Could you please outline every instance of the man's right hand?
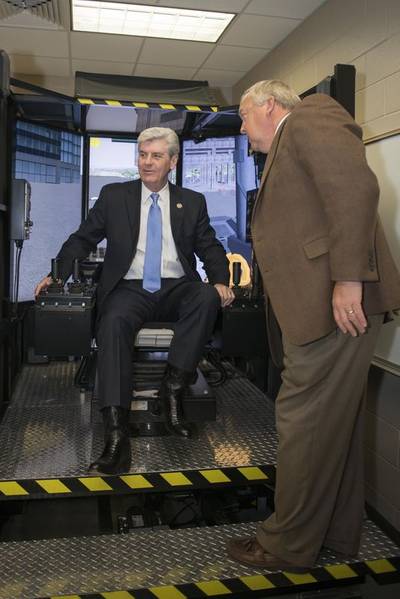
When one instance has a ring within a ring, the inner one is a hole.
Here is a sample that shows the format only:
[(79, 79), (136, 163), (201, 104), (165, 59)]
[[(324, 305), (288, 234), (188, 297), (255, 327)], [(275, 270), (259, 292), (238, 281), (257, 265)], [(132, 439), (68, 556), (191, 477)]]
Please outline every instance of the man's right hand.
[(48, 276), (42, 279), (35, 288), (35, 298), (38, 296), (41, 291), (45, 290), (50, 286), (52, 282), (52, 277)]

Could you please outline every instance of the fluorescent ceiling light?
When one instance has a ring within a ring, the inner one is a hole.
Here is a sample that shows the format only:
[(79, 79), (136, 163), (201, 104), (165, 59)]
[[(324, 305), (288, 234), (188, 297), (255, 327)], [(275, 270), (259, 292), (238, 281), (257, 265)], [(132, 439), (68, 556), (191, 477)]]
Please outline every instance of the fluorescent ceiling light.
[(72, 0), (72, 14), (73, 30), (150, 37), (177, 39), (195, 41), (216, 42), (220, 36), (236, 15), (232, 13), (212, 12), (208, 11), (181, 9), (158, 6), (137, 5), (119, 2), (110, 2), (95, 0)]

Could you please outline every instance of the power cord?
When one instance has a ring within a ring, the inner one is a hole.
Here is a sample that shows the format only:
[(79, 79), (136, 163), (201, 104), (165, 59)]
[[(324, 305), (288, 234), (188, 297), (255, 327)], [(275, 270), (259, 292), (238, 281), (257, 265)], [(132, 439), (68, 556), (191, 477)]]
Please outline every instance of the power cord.
[(12, 320), (18, 319), (18, 301), (19, 291), (20, 269), (20, 264), (23, 246), (23, 240), (15, 240), (16, 252), (16, 256), (15, 261), (16, 265), (14, 275), (13, 289), (12, 300), (12, 307), (11, 316)]

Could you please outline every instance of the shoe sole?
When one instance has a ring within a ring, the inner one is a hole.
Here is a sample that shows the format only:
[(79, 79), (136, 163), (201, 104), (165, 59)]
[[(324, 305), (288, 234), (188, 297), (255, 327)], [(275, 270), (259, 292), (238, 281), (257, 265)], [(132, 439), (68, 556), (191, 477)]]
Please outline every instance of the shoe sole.
[(279, 571), (297, 574), (305, 574), (310, 572), (311, 568), (307, 568), (303, 567), (293, 566), (289, 564), (282, 565), (282, 564), (274, 566), (270, 564), (260, 563), (255, 563), (252, 561), (239, 558), (232, 553), (228, 550), (227, 552), (229, 556), (233, 560), (249, 567), (260, 569), (264, 569), (271, 572)]

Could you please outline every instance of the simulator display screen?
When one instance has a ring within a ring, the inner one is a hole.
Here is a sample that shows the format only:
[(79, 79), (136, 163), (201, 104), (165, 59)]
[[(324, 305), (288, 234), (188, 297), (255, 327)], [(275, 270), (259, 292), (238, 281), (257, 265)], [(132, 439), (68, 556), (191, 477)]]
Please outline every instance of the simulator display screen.
[(98, 137), (90, 137), (90, 143), (89, 166), (89, 195), (88, 210), (92, 208), (100, 193), (102, 187), (107, 184), (117, 182), (122, 182), (139, 178), (138, 170), (136, 165), (137, 161), (137, 143), (133, 140), (126, 140)]
[[(81, 221), (82, 201), (82, 135), (22, 121), (17, 121), (13, 159), (13, 174), (15, 178), (28, 180), (31, 186), (31, 218), (33, 225), (29, 239), (25, 241), (21, 255), (19, 297), (20, 301), (32, 300), (34, 295), (34, 286), (50, 271), (51, 259), (55, 257), (61, 246), (71, 233), (79, 227)], [(15, 249), (13, 245), (11, 271), (12, 281), (15, 270)]]
[[(247, 191), (257, 188), (254, 159), (248, 155), (248, 141), (246, 136), (241, 136), (210, 138), (200, 143), (190, 140), (183, 142), (183, 152), (182, 185), (205, 195), (211, 224), (215, 230), (217, 237), (223, 245), (227, 253), (239, 253), (249, 261), (251, 257), (251, 245), (246, 241)], [(201, 271), (201, 265), (197, 265), (200, 273)]]
[[(138, 179), (139, 175), (137, 164), (137, 149), (138, 145), (136, 141), (131, 139), (127, 139), (104, 137), (90, 137), (90, 144), (89, 167), (89, 196), (88, 209), (92, 208), (100, 193), (101, 188), (105, 185), (110, 183), (121, 182)], [(170, 173), (170, 181), (175, 183), (176, 171), (175, 170)]]
[[(92, 208), (98, 198), (102, 187), (110, 183), (115, 183), (138, 179), (139, 175), (137, 164), (137, 155), (138, 145), (136, 140), (108, 137), (91, 137), (90, 142), (89, 165), (89, 190), (88, 211)], [(94, 259), (102, 260), (107, 240), (103, 240), (99, 245)], [(176, 180), (176, 168), (170, 174), (169, 179), (173, 184)]]
[[(241, 254), (250, 262), (251, 256), (251, 245), (246, 241), (247, 191), (257, 188), (254, 160), (248, 153), (248, 141), (246, 136), (238, 136), (211, 138), (199, 144), (191, 140), (183, 142), (182, 163), (182, 186), (201, 192), (205, 195), (211, 223), (226, 251)], [(137, 163), (137, 154), (138, 146), (136, 140), (111, 137), (91, 137), (90, 142), (89, 169), (89, 194), (88, 209), (92, 208), (99, 195), (101, 188), (108, 183), (122, 182), (139, 178)], [(96, 258), (101, 260), (106, 244), (105, 239), (98, 247)], [(201, 262), (197, 262), (200, 276), (205, 277)], [(170, 181), (176, 183), (176, 170), (170, 174)]]

